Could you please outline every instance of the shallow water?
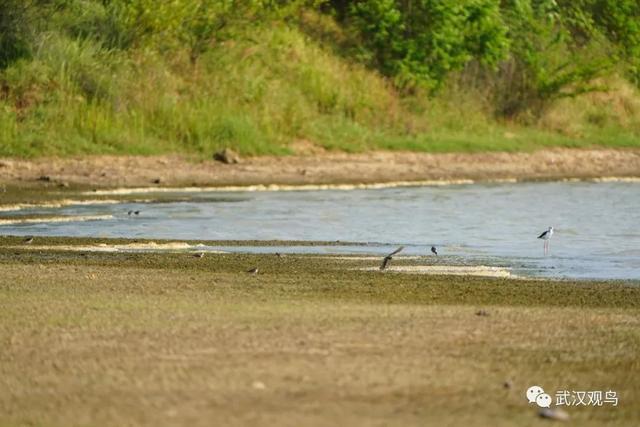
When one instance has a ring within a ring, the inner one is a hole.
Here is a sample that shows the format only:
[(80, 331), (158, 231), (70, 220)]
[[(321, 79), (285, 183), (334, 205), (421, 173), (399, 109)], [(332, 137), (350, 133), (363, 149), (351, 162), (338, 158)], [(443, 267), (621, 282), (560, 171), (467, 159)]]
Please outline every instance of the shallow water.
[[(515, 273), (543, 277), (626, 279), (640, 279), (640, 183), (600, 183), (560, 182), (553, 183), (483, 184), (392, 188), (343, 191), (339, 190), (279, 192), (193, 193), (187, 201), (161, 203), (68, 206), (61, 208), (36, 208), (20, 211), (15, 214), (88, 215), (113, 215), (110, 220), (71, 222), (10, 224), (0, 226), (1, 234), (222, 240), (289, 240), (367, 242), (367, 246), (336, 246), (283, 248), (263, 247), (221, 248), (236, 251), (361, 254), (381, 254), (398, 244), (406, 244), (405, 255), (427, 255), (432, 244), (437, 246), (440, 254), (471, 264), (478, 263), (510, 267)], [(555, 229), (548, 257), (543, 256), (543, 242), (535, 238), (551, 224)], [(127, 215), (129, 210), (141, 210), (140, 215)]]

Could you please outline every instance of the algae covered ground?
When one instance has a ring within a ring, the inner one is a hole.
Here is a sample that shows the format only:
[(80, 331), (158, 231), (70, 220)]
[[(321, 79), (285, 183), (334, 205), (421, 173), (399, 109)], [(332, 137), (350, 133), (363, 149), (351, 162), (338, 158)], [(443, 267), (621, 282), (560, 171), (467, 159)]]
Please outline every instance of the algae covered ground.
[[(554, 397), (557, 390), (617, 391), (618, 405), (565, 407), (574, 425), (603, 426), (637, 425), (640, 406), (640, 380), (632, 374), (640, 369), (640, 288), (636, 283), (517, 280), (434, 276), (355, 270), (377, 264), (374, 260), (303, 256), (208, 254), (198, 259), (190, 253), (100, 253), (61, 250), (68, 245), (111, 242), (107, 240), (38, 238), (31, 246), (18, 237), (0, 238), (0, 424), (7, 425), (405, 425), (535, 426), (548, 424), (525, 398), (526, 388), (538, 384)], [(427, 261), (397, 259), (402, 264)], [(258, 266), (258, 275), (245, 273)]]

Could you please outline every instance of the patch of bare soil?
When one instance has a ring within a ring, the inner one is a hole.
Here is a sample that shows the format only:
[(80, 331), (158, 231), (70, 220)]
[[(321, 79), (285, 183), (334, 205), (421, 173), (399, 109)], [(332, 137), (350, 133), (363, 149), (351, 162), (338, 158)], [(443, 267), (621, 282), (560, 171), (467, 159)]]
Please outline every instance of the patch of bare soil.
[[(550, 393), (567, 388), (615, 390), (620, 399), (619, 406), (576, 405), (567, 408), (573, 426), (638, 426), (639, 407), (637, 367), (639, 311), (630, 304), (625, 308), (618, 307), (607, 297), (626, 294), (628, 303), (639, 297), (637, 288), (551, 282), (540, 283), (401, 275), (350, 273), (336, 269), (340, 264), (326, 260), (318, 264), (303, 257), (265, 265), (265, 274), (247, 275), (241, 266), (248, 261), (244, 255), (186, 258), (182, 268), (168, 268), (166, 263), (179, 262), (179, 254), (148, 259), (143, 253), (128, 258), (128, 265), (109, 264), (109, 253), (94, 258), (33, 251), (32, 262), (25, 262), (26, 252), (13, 259), (13, 250), (0, 252), (0, 425), (5, 426), (358, 426), (542, 426), (535, 405), (528, 404), (524, 391), (533, 384), (542, 384)], [(576, 301), (597, 301), (605, 307), (575, 306)], [(395, 304), (381, 298), (395, 297)], [(533, 302), (522, 306), (523, 297)]]
[(225, 164), (213, 160), (197, 161), (175, 155), (142, 157), (124, 156), (89, 156), (74, 158), (45, 158), (33, 160), (0, 159), (0, 184), (15, 185), (40, 182), (45, 185), (82, 185), (96, 187), (184, 186), (271, 184), (312, 184), (367, 183), (432, 180), (470, 180), (479, 181), (502, 180), (548, 180), (572, 178), (584, 179), (603, 177), (640, 177), (640, 150), (624, 150), (600, 149), (596, 150), (556, 149), (526, 153), (493, 153), (437, 154), (402, 152), (375, 152), (356, 154), (314, 151), (301, 142), (298, 155), (286, 157), (266, 157), (245, 158), (238, 164)]

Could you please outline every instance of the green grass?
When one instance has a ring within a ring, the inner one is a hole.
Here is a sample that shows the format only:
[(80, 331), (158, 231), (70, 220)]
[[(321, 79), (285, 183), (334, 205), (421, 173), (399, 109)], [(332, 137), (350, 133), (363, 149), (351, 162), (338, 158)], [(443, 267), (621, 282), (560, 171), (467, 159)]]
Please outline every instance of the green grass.
[(206, 158), (221, 148), (230, 147), (245, 155), (289, 155), (296, 140), (306, 140), (328, 149), (357, 152), (379, 149), (436, 152), (527, 151), (549, 147), (636, 147), (640, 145), (640, 94), (628, 84), (614, 79), (610, 92), (597, 98), (592, 95), (557, 102), (539, 119), (526, 125), (498, 121), (491, 115), (491, 107), (481, 93), (455, 86), (431, 98), (424, 94), (400, 95), (381, 75), (337, 54), (332, 48), (311, 38), (294, 25), (271, 23), (238, 30), (233, 39), (213, 44), (193, 65), (186, 52), (179, 49), (165, 54), (151, 48), (109, 49), (91, 38), (79, 39), (57, 31), (43, 34), (33, 58), (19, 60), (0, 72), (4, 92), (0, 99), (0, 156), (30, 157), (51, 155), (106, 154), (144, 155), (178, 153)]

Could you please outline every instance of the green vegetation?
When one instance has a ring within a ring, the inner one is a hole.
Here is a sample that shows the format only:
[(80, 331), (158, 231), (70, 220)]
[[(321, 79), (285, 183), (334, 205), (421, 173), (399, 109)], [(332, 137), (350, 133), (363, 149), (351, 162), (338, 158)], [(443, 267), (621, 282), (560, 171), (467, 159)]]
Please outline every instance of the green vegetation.
[(640, 56), (640, 9), (635, 1), (590, 0), (572, 1), (423, 0), (419, 1), (368, 0), (364, 1), (186, 0), (159, 2), (149, 0), (1, 0), (0, 5), (0, 156), (29, 156), (107, 153), (130, 154), (182, 153), (207, 157), (220, 148), (231, 147), (247, 155), (292, 153), (297, 141), (310, 141), (325, 148), (352, 151), (375, 149), (434, 151), (528, 150), (548, 146), (582, 147), (596, 145), (619, 147), (638, 146), (640, 131), (640, 96), (638, 89)]
[[(584, 406), (565, 408), (575, 424), (587, 426), (637, 426), (640, 391), (638, 376), (628, 374), (640, 369), (640, 288), (635, 284), (509, 280), (357, 271), (353, 268), (373, 265), (372, 261), (296, 256), (210, 254), (198, 259), (187, 253), (85, 253), (34, 248), (35, 244), (87, 245), (91, 239), (40, 238), (31, 245), (24, 245), (21, 238), (1, 237), (0, 246), (0, 340), (3, 344), (0, 384), (0, 425), (159, 425), (171, 418), (171, 425), (254, 424), (256, 420), (269, 420), (269, 424), (330, 425), (373, 425), (391, 422), (395, 425), (462, 424), (473, 426), (537, 426), (545, 424), (523, 397), (525, 390), (535, 382), (553, 393), (557, 390), (616, 390), (620, 400), (618, 406)], [(259, 275), (245, 274), (245, 270), (259, 265)], [(483, 309), (488, 316), (474, 314)]]

